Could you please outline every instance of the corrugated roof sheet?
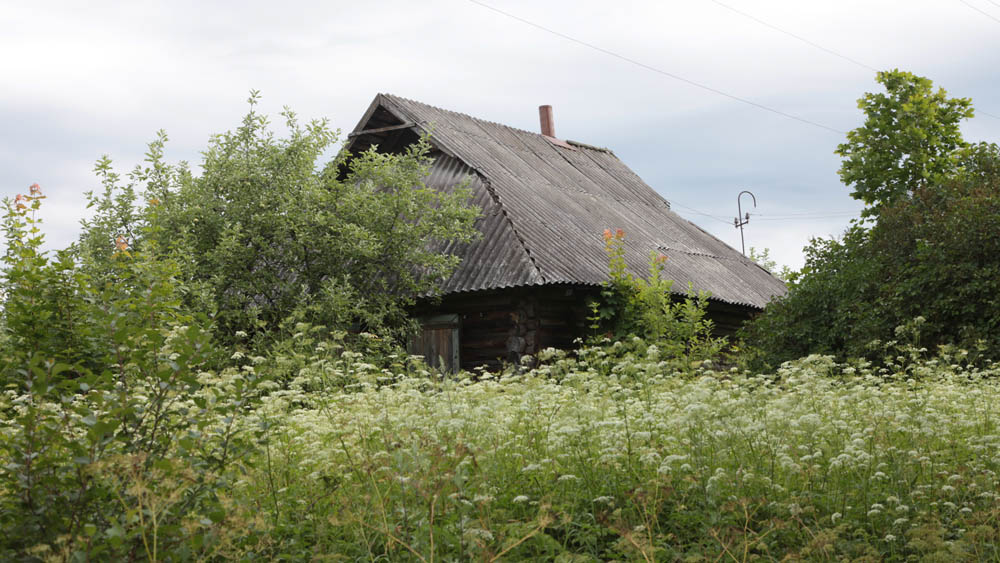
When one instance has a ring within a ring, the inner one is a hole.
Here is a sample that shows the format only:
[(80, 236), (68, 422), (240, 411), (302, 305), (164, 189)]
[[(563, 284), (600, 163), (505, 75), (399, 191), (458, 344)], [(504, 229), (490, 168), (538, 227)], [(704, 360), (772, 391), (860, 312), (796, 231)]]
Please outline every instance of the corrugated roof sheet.
[[(484, 239), (454, 250), (463, 256), (463, 262), (443, 288), (446, 293), (550, 283), (599, 284), (608, 278), (608, 261), (602, 237), (605, 228), (625, 230), (626, 263), (634, 276), (647, 276), (650, 250), (666, 254), (664, 276), (675, 281), (674, 291), (684, 293), (689, 283), (697, 290), (709, 291), (715, 300), (761, 308), (772, 298), (787, 292), (783, 283), (734, 249), (670, 210), (669, 204), (609, 150), (571, 142), (572, 149), (560, 148), (539, 134), (475, 118), (392, 95), (380, 94), (372, 104), (387, 110), (404, 122), (414, 121), (419, 128), (432, 133), (431, 143), (447, 154), (437, 159), (427, 184), (446, 188), (471, 175), (475, 203), (484, 209), (479, 225)], [(355, 131), (365, 129), (364, 118)]]

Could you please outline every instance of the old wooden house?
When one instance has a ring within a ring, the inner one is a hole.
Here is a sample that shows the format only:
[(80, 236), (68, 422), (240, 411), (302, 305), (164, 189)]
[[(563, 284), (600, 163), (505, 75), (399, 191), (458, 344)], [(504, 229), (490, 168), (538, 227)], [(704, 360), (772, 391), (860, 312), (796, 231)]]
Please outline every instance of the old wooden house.
[(730, 332), (774, 297), (786, 293), (784, 284), (736, 250), (670, 210), (672, 206), (607, 149), (556, 138), (550, 106), (540, 107), (541, 133), (525, 131), (391, 95), (378, 94), (348, 139), (348, 147), (353, 153), (375, 145), (379, 151), (395, 152), (417, 140), (421, 134), (430, 133), (435, 159), (427, 184), (446, 190), (467, 179), (482, 213), (478, 226), (484, 236), (475, 243), (441, 249), (461, 255), (462, 263), (443, 287), (439, 298), (426, 300), (417, 308), (424, 327), (415, 350), (430, 358), (442, 358), (449, 368), (459, 366), (465, 369), (513, 361), (547, 347), (571, 347), (574, 339), (586, 335), (588, 304), (609, 274), (603, 235), (605, 228), (625, 230), (626, 264), (635, 275), (647, 276), (650, 250), (666, 255), (664, 274), (681, 293), (691, 284), (695, 290), (711, 292), (709, 313), (720, 333)]

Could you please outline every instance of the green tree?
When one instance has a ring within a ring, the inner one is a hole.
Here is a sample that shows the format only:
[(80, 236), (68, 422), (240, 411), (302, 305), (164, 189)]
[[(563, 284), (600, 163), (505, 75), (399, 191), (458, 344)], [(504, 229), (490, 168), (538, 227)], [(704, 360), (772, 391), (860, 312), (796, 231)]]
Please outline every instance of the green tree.
[(960, 165), (963, 149), (967, 146), (959, 130), (960, 121), (973, 116), (972, 100), (965, 98), (948, 98), (944, 88), (933, 89), (932, 80), (899, 70), (878, 72), (876, 80), (885, 87), (887, 93), (868, 93), (857, 102), (866, 115), (866, 124), (847, 133), (847, 141), (837, 147), (836, 153), (844, 158), (839, 174), (845, 184), (854, 188), (851, 195), (869, 205), (863, 212), (864, 217), (876, 216), (883, 206), (909, 194), (914, 190), (937, 183), (952, 175)]
[(915, 189), (912, 197), (885, 208), (871, 234), (870, 260), (877, 263), (876, 275), (880, 288), (877, 309), (881, 315), (900, 324), (917, 316), (924, 316), (928, 322), (921, 328), (923, 344), (955, 343), (971, 349), (981, 348), (1000, 358), (1000, 237), (1000, 150), (997, 145), (982, 143), (969, 148), (960, 171), (937, 184)]
[(869, 204), (864, 215), (877, 220), (870, 224), (857, 220), (840, 239), (815, 239), (805, 248), (806, 266), (790, 281), (788, 295), (772, 304), (743, 330), (750, 343), (756, 346), (764, 363), (774, 364), (810, 353), (876, 357), (879, 348), (870, 346), (877, 341), (886, 342), (896, 339), (896, 328), (922, 316), (921, 345), (955, 344), (1000, 358), (1000, 306), (996, 297), (1000, 292), (1000, 170), (1000, 150), (993, 144), (967, 145), (958, 132), (958, 120), (972, 115), (971, 101), (947, 99), (943, 90), (933, 91), (929, 80), (898, 71), (878, 73), (890, 95), (867, 94), (860, 104), (868, 115), (865, 125), (849, 133), (848, 142), (837, 149), (845, 158), (841, 173), (844, 182), (856, 185), (855, 195)]
[(750, 246), (748, 257), (759, 266), (763, 268), (776, 277), (786, 283), (795, 277), (798, 273), (786, 265), (779, 266), (777, 262), (771, 257), (769, 247), (762, 250), (757, 250), (754, 246)]
[[(340, 328), (354, 328), (399, 338), (409, 327), (405, 310), (417, 295), (430, 294), (457, 267), (458, 257), (432, 250), (444, 242), (461, 243), (473, 240), (479, 209), (468, 204), (469, 192), (463, 185), (444, 191), (425, 185), (431, 163), (429, 142), (424, 138), (398, 154), (381, 154), (374, 149), (353, 156), (342, 152), (324, 163), (323, 156), (336, 149), (337, 135), (323, 119), (303, 124), (287, 109), (282, 113), (288, 137), (276, 138), (266, 117), (256, 111), (257, 93), (249, 98), (250, 110), (236, 130), (214, 136), (205, 150), (201, 175), (192, 174), (185, 164), (167, 165), (162, 154), (167, 137), (161, 133), (151, 145), (145, 163), (123, 180), (112, 172), (109, 159), (100, 160), (97, 170), (104, 184), (104, 192), (90, 197), (98, 214), (87, 222), (78, 249), (103, 274), (102, 260), (117, 239), (138, 250), (154, 243), (160, 255), (173, 255), (182, 266), (188, 292), (186, 304), (193, 309), (214, 312), (219, 338), (230, 343), (240, 334), (268, 338), (286, 321), (300, 321)], [(158, 229), (142, 231), (155, 214)]]

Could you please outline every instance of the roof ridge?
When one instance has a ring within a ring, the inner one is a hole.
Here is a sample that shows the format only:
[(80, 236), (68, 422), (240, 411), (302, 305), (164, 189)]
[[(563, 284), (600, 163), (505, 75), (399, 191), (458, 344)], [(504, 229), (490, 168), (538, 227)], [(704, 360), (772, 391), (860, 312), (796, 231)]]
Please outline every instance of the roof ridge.
[(657, 245), (657, 249), (665, 251), (672, 251), (694, 256), (703, 256), (721, 260), (725, 260), (740, 263), (744, 263), (757, 264), (746, 257), (734, 257), (722, 256), (705, 252), (694, 251), (675, 248), (664, 245)]
[[(506, 124), (477, 117), (464, 113), (437, 106), (409, 98), (389, 93), (379, 93), (379, 95), (394, 100), (399, 100), (424, 106), (432, 109), (438, 111), (463, 117), (478, 122), (485, 123), (518, 132), (525, 133), (544, 138), (546, 137), (541, 133), (512, 126)], [(607, 153), (617, 158), (611, 149), (596, 146), (577, 141), (566, 140), (567, 143), (576, 147)]]
[(577, 141), (566, 139), (567, 144), (577, 147), (593, 150), (610, 154), (617, 157), (611, 149), (606, 147), (601, 147)]

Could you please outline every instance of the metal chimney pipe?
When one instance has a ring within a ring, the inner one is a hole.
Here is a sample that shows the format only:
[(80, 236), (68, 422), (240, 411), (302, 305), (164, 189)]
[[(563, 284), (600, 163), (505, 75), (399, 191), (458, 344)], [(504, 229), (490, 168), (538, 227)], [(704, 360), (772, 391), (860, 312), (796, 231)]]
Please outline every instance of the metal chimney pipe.
[(550, 137), (555, 137), (554, 126), (553, 110), (551, 105), (541, 105), (539, 108), (541, 134)]

